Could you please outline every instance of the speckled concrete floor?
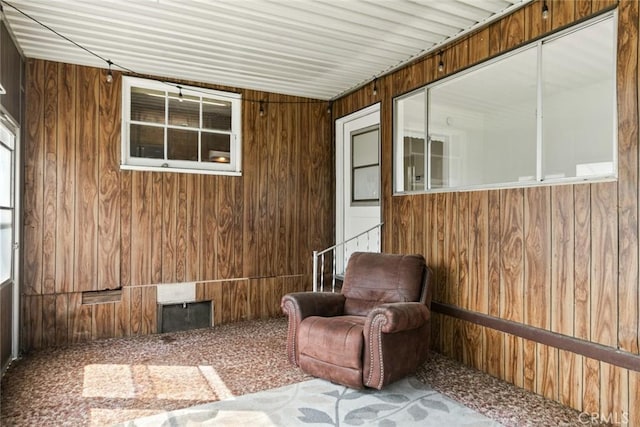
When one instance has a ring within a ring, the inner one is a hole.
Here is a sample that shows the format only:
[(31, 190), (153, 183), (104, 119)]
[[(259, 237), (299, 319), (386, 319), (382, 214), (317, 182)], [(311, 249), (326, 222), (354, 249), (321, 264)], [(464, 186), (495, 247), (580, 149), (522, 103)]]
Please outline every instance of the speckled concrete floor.
[[(166, 334), (105, 340), (63, 348), (48, 349), (32, 353), (12, 364), (3, 377), (0, 387), (0, 426), (103, 426), (164, 411), (177, 409), (299, 382), (311, 378), (287, 363), (285, 355), (286, 319), (274, 319), (225, 325), (209, 329)], [(418, 378), (431, 384), (435, 389), (508, 426), (582, 426), (577, 412), (452, 361), (434, 353), (430, 360), (419, 369)]]

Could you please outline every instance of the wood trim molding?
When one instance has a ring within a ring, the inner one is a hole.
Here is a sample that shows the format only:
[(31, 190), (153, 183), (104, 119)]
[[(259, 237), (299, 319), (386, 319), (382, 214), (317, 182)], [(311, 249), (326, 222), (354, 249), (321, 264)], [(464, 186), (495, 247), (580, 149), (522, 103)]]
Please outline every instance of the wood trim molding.
[(640, 356), (596, 343), (591, 342), (516, 322), (468, 310), (444, 303), (432, 301), (431, 309), (435, 312), (456, 318), (536, 342), (563, 350), (572, 352), (583, 356), (628, 369), (640, 372)]

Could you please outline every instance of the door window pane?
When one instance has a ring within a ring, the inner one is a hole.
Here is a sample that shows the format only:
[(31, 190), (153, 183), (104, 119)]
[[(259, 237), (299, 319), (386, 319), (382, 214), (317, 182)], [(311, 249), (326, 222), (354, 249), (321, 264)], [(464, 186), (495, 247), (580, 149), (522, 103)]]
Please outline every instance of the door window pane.
[(11, 278), (12, 259), (13, 261), (12, 252), (13, 227), (12, 218), (12, 210), (8, 209), (0, 209), (0, 284)]
[(352, 164), (352, 202), (379, 202), (379, 129), (375, 128), (352, 136), (352, 148), (351, 152)]
[(12, 153), (8, 148), (3, 145), (0, 145), (0, 174), (2, 174), (2, 178), (0, 181), (0, 207), (12, 207), (12, 192), (13, 180), (10, 178), (13, 176), (12, 167)]

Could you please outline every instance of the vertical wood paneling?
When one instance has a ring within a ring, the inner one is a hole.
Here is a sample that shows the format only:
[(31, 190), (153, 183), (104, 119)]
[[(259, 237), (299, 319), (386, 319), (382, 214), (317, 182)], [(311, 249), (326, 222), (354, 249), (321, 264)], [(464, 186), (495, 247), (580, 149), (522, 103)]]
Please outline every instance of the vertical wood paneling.
[(489, 259), (488, 246), (489, 239), (488, 192), (472, 192), (470, 198), (470, 213), (469, 217), (470, 223), (469, 262), (470, 273), (469, 284), (469, 308), (482, 313), (488, 313), (489, 296), (488, 259)]
[[(550, 31), (552, 18), (543, 19), (542, 13), (543, 1), (538, 1), (530, 4), (525, 10), (525, 14), (527, 17), (527, 22), (526, 33), (527, 39), (537, 38)], [(547, 5), (549, 10), (549, 16), (552, 16), (553, 12), (554, 2), (550, 1), (547, 1)]]
[(457, 294), (455, 298), (455, 303), (464, 308), (470, 308), (469, 298), (471, 294), (469, 280), (469, 236), (470, 230), (469, 207), (469, 193), (464, 192), (457, 195), (457, 206), (458, 230), (459, 228), (457, 253), (458, 263), (458, 279)]
[(575, 18), (578, 19), (583, 18), (590, 15), (591, 13), (591, 0), (575, 0)]
[(600, 363), (596, 360), (584, 357), (583, 362), (583, 367), (582, 378), (583, 386), (582, 388), (583, 392), (582, 399), (583, 403), (582, 410), (589, 413), (600, 413), (600, 399), (599, 392), (601, 384), (600, 383)]
[(187, 202), (188, 198), (187, 183), (188, 174), (179, 174), (177, 177), (177, 202), (176, 225), (176, 241), (175, 276), (176, 282), (183, 282), (187, 281), (186, 276), (187, 252), (187, 242), (189, 238), (188, 231), (188, 220), (187, 213), (188, 207)]
[(43, 313), (42, 306), (42, 295), (23, 295), (22, 316), (23, 328), (22, 341), (25, 348), (38, 349), (42, 347), (43, 322), (42, 317)]
[(410, 245), (411, 253), (419, 253), (425, 255), (424, 246), (424, 242), (426, 241), (424, 233), (424, 223), (423, 218), (425, 214), (424, 211), (424, 195), (414, 195), (412, 202), (411, 221), (412, 227)]
[(82, 293), (79, 292), (69, 293), (69, 331), (70, 335), (69, 340), (70, 343), (79, 343), (88, 341), (91, 339), (92, 327), (92, 305), (82, 305)]
[(488, 277), (488, 314), (495, 316), (500, 316), (500, 278), (501, 236), (500, 231), (501, 227), (500, 212), (500, 200), (498, 190), (488, 191), (488, 255), (487, 259)]
[(586, 249), (591, 247), (591, 185), (587, 184), (574, 186), (574, 200), (575, 212), (574, 273), (575, 284), (574, 299), (574, 335), (579, 338), (585, 339), (589, 339), (591, 335), (591, 314), (590, 310), (591, 304), (591, 251)]
[(506, 319), (520, 322), (524, 320), (523, 310), (524, 298), (524, 281), (523, 256), (524, 249), (523, 245), (524, 235), (523, 213), (524, 193), (522, 189), (500, 190), (500, 248), (500, 316)]
[(634, 371), (629, 370), (628, 374), (629, 376), (629, 400), (628, 425), (640, 425), (640, 372)]
[(177, 201), (178, 191), (177, 184), (178, 174), (164, 173), (159, 175), (162, 179), (162, 202), (158, 205), (162, 207), (161, 216), (162, 225), (161, 242), (161, 283), (174, 283), (176, 280), (176, 266), (177, 252), (176, 248), (177, 240)]
[(139, 335), (143, 333), (142, 320), (142, 287), (129, 287), (130, 309), (130, 327), (131, 335)]
[(601, 362), (600, 365), (600, 414), (605, 420), (609, 420), (611, 424), (616, 425), (622, 421), (622, 413), (628, 413), (628, 393), (629, 387), (627, 371), (607, 363)]
[(98, 157), (98, 191), (97, 278), (96, 289), (117, 289), (120, 285), (120, 196), (119, 151), (121, 114), (121, 103), (119, 99), (121, 75), (117, 73), (111, 83), (100, 77), (99, 92), (99, 114), (98, 145), (97, 149)]
[(115, 317), (114, 334), (115, 337), (122, 337), (131, 335), (131, 325), (130, 321), (131, 315), (131, 291), (132, 289), (129, 285), (122, 288), (121, 300), (114, 304)]
[(537, 354), (536, 387), (536, 392), (552, 400), (558, 400), (558, 349), (553, 348), (542, 344), (536, 344)]
[(457, 260), (458, 254), (458, 226), (457, 193), (445, 193), (445, 220), (444, 224), (445, 228), (444, 232), (445, 270), (446, 277), (444, 282), (445, 290), (444, 301), (450, 303), (457, 304), (458, 279), (458, 264)]
[[(276, 203), (276, 216), (277, 220), (276, 237), (276, 262), (274, 274), (279, 275), (286, 274), (288, 261), (290, 256), (288, 246), (288, 236), (290, 221), (287, 215), (287, 207), (288, 181), (288, 168), (290, 164), (290, 146), (289, 135), (287, 129), (290, 129), (290, 124), (287, 112), (289, 110), (285, 104), (278, 104), (278, 112), (277, 133), (279, 142), (277, 145), (279, 155), (278, 160), (274, 165), (277, 172), (277, 182), (281, 183), (273, 192)], [(286, 102), (290, 98), (285, 98)]]
[(42, 295), (42, 346), (45, 348), (56, 345), (56, 337), (57, 333), (56, 330), (57, 326), (56, 322), (57, 318), (56, 313), (56, 295), (50, 294)]
[(152, 172), (151, 174), (150, 225), (150, 232), (151, 242), (150, 251), (151, 261), (150, 282), (146, 283), (162, 283), (163, 261), (163, 204), (164, 200), (163, 181), (163, 173), (157, 172)]
[(44, 135), (43, 122), (45, 101), (44, 96), (44, 69), (45, 63), (41, 61), (28, 61), (26, 68), (27, 83), (26, 88), (26, 110), (24, 156), (24, 194), (22, 200), (24, 214), (23, 225), (24, 229), (23, 250), (23, 269), (24, 293), (30, 295), (42, 293), (42, 284), (43, 266), (42, 262), (43, 250), (43, 223), (44, 185), (43, 181), (44, 167), (44, 149), (43, 145)]
[(486, 28), (476, 33), (473, 37), (469, 38), (469, 64), (475, 64), (485, 59), (489, 56), (489, 43), (490, 37), (489, 30), (490, 29)]
[(528, 324), (545, 329), (549, 329), (551, 321), (551, 252), (550, 244), (551, 224), (550, 187), (534, 187), (525, 189), (524, 196), (524, 232), (525, 236), (524, 249), (524, 280), (526, 291), (524, 295), (525, 306), (524, 321)]
[[(42, 246), (43, 250), (42, 269), (43, 278), (42, 288), (43, 294), (51, 294), (55, 292), (56, 268), (55, 258), (57, 198), (57, 133), (58, 107), (58, 76), (56, 63), (46, 62), (44, 73), (45, 86), (44, 107), (44, 170), (43, 219), (43, 231)], [(45, 340), (44, 345), (50, 344)], [(44, 307), (48, 306), (45, 302)]]
[(116, 325), (115, 320), (115, 303), (105, 303), (103, 304), (96, 304), (92, 306), (92, 319), (91, 323), (92, 327), (91, 336), (92, 339), (98, 339), (109, 338), (115, 336), (115, 329)]
[(504, 339), (504, 380), (520, 387), (524, 387), (524, 350), (523, 339), (519, 337), (511, 335), (506, 335)]
[(56, 327), (55, 334), (55, 339), (56, 345), (63, 346), (68, 344), (69, 340), (69, 324), (68, 315), (69, 309), (68, 298), (68, 294), (57, 294), (55, 301), (55, 323)]
[(536, 383), (538, 375), (537, 363), (537, 343), (533, 341), (524, 339), (523, 342), (523, 357), (524, 361), (523, 386), (524, 389), (534, 392), (536, 391)]
[(188, 235), (186, 258), (186, 281), (195, 281), (201, 279), (199, 268), (201, 261), (202, 230), (201, 209), (201, 197), (202, 191), (201, 187), (202, 179), (201, 175), (190, 174), (186, 176), (187, 182), (187, 237)]
[(638, 81), (639, 75), (638, 58), (639, 40), (638, 36), (639, 6), (637, 1), (628, 1), (620, 4), (619, 11), (620, 19), (628, 24), (618, 27), (617, 89), (618, 97), (618, 178), (618, 229), (619, 265), (624, 268), (618, 268), (618, 323), (614, 326), (618, 331), (618, 348), (635, 353), (639, 352), (640, 301), (638, 297), (639, 270), (638, 261), (639, 254), (638, 227), (638, 170), (639, 166), (638, 155), (638, 128), (639, 124), (638, 107), (639, 90)]
[(522, 44), (525, 38), (525, 9), (520, 9), (501, 20), (501, 36), (502, 44), (501, 48), (504, 50), (508, 50)]
[(155, 286), (146, 286), (141, 288), (141, 325), (140, 332), (143, 334), (151, 334), (157, 332), (157, 290)]
[(151, 225), (151, 201), (152, 189), (151, 180), (152, 174), (147, 172), (132, 172), (132, 190), (131, 207), (132, 211), (131, 226), (131, 256), (130, 260), (131, 270), (131, 285), (138, 285), (151, 283), (151, 243), (153, 236)]
[(129, 171), (122, 171), (120, 178), (121, 187), (120, 192), (120, 283), (122, 287), (131, 286), (132, 264), (131, 259), (132, 237), (132, 216), (133, 212), (132, 205), (132, 173)]
[(573, 201), (574, 199), (573, 186), (564, 185), (551, 187), (551, 213), (552, 213), (550, 234), (551, 238), (551, 301), (555, 301), (551, 309), (551, 330), (560, 333), (570, 336), (574, 333), (574, 300), (575, 296), (574, 289), (574, 238), (575, 234), (574, 225), (575, 214)]
[(568, 24), (574, 20), (575, 12), (575, 0), (571, 1), (559, 0), (553, 0), (551, 6), (552, 14), (551, 12), (550, 16), (552, 23), (552, 29), (556, 29), (564, 26)]
[(591, 263), (591, 276), (592, 280), (590, 293), (591, 301), (591, 340), (606, 345), (615, 347), (617, 343), (617, 327), (618, 303), (617, 299), (618, 245), (616, 205), (617, 183), (592, 184), (591, 241), (592, 260), (598, 260)]
[(436, 239), (435, 256), (435, 283), (434, 296), (437, 301), (446, 301), (446, 277), (445, 256), (445, 215), (446, 201), (444, 193), (437, 193), (436, 198), (436, 202), (433, 207), (434, 211), (431, 216), (434, 220), (435, 231), (433, 235)]
[(560, 381), (559, 388), (559, 401), (563, 404), (575, 408), (582, 408), (582, 366), (583, 358), (571, 352), (559, 350), (559, 377)]
[[(234, 190), (232, 178), (224, 177), (219, 177), (217, 182), (216, 201), (216, 210), (215, 214), (216, 218), (216, 230), (215, 234), (216, 244), (216, 269), (213, 278), (221, 278), (226, 279), (233, 278), (234, 251), (233, 246), (235, 238), (233, 217), (236, 213), (233, 210)], [(277, 255), (273, 258), (279, 258)]]
[(56, 293), (69, 292), (74, 289), (74, 259), (69, 255), (74, 253), (75, 195), (75, 173), (76, 163), (75, 146), (76, 88), (75, 83), (77, 66), (65, 64), (58, 64), (58, 94), (57, 143), (56, 163), (58, 168), (56, 176), (57, 180), (56, 245), (55, 249), (56, 263)]
[(74, 283), (76, 291), (98, 290), (97, 276), (98, 262), (98, 162), (98, 126), (99, 74), (97, 69), (82, 67), (77, 72), (77, 86), (76, 93), (79, 116), (76, 122), (76, 160), (75, 241), (75, 265), (74, 269), (75, 277)]

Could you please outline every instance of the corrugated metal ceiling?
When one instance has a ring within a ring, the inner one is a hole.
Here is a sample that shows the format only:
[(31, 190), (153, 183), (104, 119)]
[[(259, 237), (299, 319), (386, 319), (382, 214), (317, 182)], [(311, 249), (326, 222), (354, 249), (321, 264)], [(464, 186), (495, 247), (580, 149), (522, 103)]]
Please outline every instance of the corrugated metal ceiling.
[(323, 99), (332, 99), (441, 45), (452, 38), (479, 27), (531, 0), (192, 0), (113, 0), (109, 1), (49, 0), (2, 0), (5, 17), (23, 53), (28, 57), (107, 68), (106, 62), (77, 46), (69, 40), (118, 65), (141, 74), (183, 79)]

